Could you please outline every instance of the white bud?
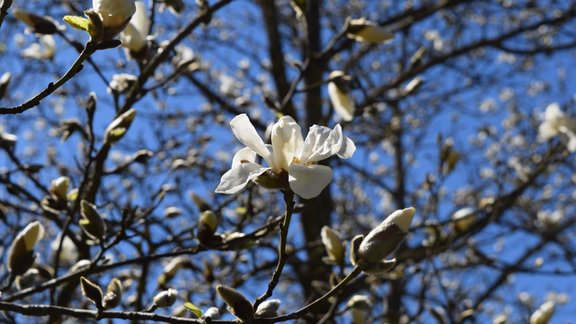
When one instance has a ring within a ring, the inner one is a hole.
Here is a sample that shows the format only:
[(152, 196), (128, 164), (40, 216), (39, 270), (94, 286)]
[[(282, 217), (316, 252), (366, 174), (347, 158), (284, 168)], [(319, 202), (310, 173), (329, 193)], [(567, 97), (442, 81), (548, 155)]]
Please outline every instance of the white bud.
[(469, 230), (472, 225), (476, 222), (476, 217), (474, 211), (474, 209), (470, 208), (464, 208), (457, 211), (451, 216), (455, 229), (460, 232), (465, 232)]
[(172, 306), (175, 302), (177, 297), (177, 291), (174, 289), (170, 288), (170, 289), (163, 291), (159, 293), (153, 298), (153, 302), (155, 306), (160, 308)]
[(321, 231), (321, 239), (331, 261), (335, 262), (337, 264), (343, 264), (344, 260), (345, 250), (338, 233), (333, 230), (328, 226), (324, 226)]
[(259, 305), (255, 314), (258, 317), (274, 317), (278, 316), (277, 311), (281, 303), (282, 302), (278, 299), (271, 299), (263, 302)]
[(351, 19), (349, 25), (347, 32), (347, 37), (355, 40), (361, 42), (378, 43), (385, 42), (393, 38), (393, 34), (392, 34), (384, 28), (380, 26), (376, 25), (376, 23), (369, 21), (365, 18)]
[(529, 323), (532, 324), (548, 324), (549, 321), (553, 314), (555, 310), (555, 306), (554, 302), (550, 301), (548, 301), (540, 306), (530, 317)]
[(353, 119), (356, 108), (353, 99), (349, 96), (348, 92), (349, 92), (346, 82), (348, 82), (352, 79), (341, 71), (332, 71), (329, 76), (330, 81), (328, 84), (328, 94), (333, 107), (335, 111), (340, 117), (343, 121), (350, 121)]
[(408, 208), (396, 211), (390, 215), (378, 226), (374, 229), (363, 239), (358, 248), (356, 255), (356, 262), (361, 266), (370, 266), (381, 262), (387, 256), (395, 250), (404, 239), (408, 231), (415, 212), (413, 207)]
[(33, 264), (35, 259), (34, 248), (38, 241), (42, 239), (45, 231), (43, 225), (37, 221), (35, 221), (26, 226), (16, 237), (9, 248), (8, 255), (8, 270), (15, 275), (20, 275), (25, 273)]
[(92, 0), (92, 6), (95, 12), (97, 12), (101, 18), (102, 24), (105, 28), (118, 28), (126, 24), (135, 12), (136, 8), (134, 0)]

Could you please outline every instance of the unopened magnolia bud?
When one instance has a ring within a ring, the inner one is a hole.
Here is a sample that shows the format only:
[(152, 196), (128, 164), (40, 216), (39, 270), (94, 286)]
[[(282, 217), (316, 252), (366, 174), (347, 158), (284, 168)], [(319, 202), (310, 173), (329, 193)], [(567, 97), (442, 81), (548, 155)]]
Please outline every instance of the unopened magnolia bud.
[(375, 24), (374, 22), (369, 21), (365, 18), (351, 19), (347, 31), (347, 37), (360, 42), (378, 43), (385, 42), (393, 38), (393, 34), (392, 34), (384, 28)]
[(80, 279), (81, 283), (81, 289), (82, 293), (88, 300), (96, 305), (97, 309), (102, 309), (102, 291), (100, 287), (95, 283), (82, 276)]
[(372, 305), (372, 304), (370, 300), (367, 296), (361, 295), (354, 295), (349, 299), (347, 303), (347, 307), (354, 308), (365, 309), (369, 309)]
[(465, 232), (469, 230), (476, 221), (476, 217), (473, 208), (464, 208), (455, 212), (451, 217), (455, 229), (459, 232)]
[(331, 72), (329, 76), (328, 93), (330, 100), (335, 111), (343, 121), (351, 121), (354, 117), (356, 108), (353, 99), (349, 95), (349, 90), (348, 83), (352, 80), (350, 76), (344, 74), (344, 72), (336, 70)]
[(554, 313), (555, 309), (555, 305), (553, 301), (548, 301), (540, 306), (530, 317), (530, 319), (529, 323), (532, 324), (548, 324), (550, 319)]
[(265, 318), (274, 317), (278, 316), (277, 312), (281, 303), (282, 302), (278, 299), (271, 299), (263, 302), (259, 305), (256, 311), (255, 315), (258, 317), (263, 317)]
[(81, 214), (83, 218), (80, 221), (80, 226), (87, 236), (94, 240), (99, 241), (103, 240), (105, 236), (106, 232), (106, 226), (104, 221), (102, 217), (96, 209), (96, 207), (85, 200), (81, 200)]
[(211, 210), (211, 207), (203, 198), (196, 194), (192, 192), (190, 195), (191, 198), (200, 211), (203, 212), (209, 210)]
[(67, 200), (68, 190), (70, 182), (70, 178), (63, 176), (61, 176), (51, 182), (51, 186), (49, 190), (60, 202), (66, 202)]
[(218, 308), (216, 307), (209, 307), (204, 313), (202, 317), (203, 319), (207, 319), (216, 320), (220, 318), (220, 313)]
[(406, 235), (415, 212), (415, 208), (408, 208), (396, 211), (390, 215), (378, 226), (369, 233), (362, 241), (356, 252), (356, 262), (360, 267), (369, 268), (374, 265), (379, 263), (397, 248), (404, 239)]
[(106, 293), (103, 299), (103, 309), (110, 309), (116, 307), (120, 304), (122, 297), (122, 292), (123, 290), (121, 281), (114, 277), (107, 287)]
[(345, 250), (338, 233), (333, 230), (328, 226), (324, 226), (321, 231), (321, 236), (322, 242), (324, 246), (331, 261), (341, 266), (344, 262)]
[(86, 270), (90, 267), (91, 263), (91, 261), (87, 259), (81, 259), (72, 266), (69, 271), (71, 273), (78, 272)]
[(369, 298), (363, 295), (355, 295), (351, 297), (347, 303), (347, 307), (351, 309), (352, 317), (352, 324), (362, 324), (367, 323), (370, 308), (371, 308), (372, 304), (369, 299)]
[(38, 241), (42, 239), (45, 231), (43, 225), (37, 221), (35, 221), (26, 226), (22, 231), (20, 231), (12, 243), (8, 251), (8, 262), (7, 266), (10, 273), (14, 276), (22, 275), (34, 264), (35, 258), (34, 248)]
[(12, 11), (14, 16), (14, 17), (25, 23), (29, 27), (31, 32), (39, 34), (52, 34), (56, 33), (59, 29), (55, 22), (54, 22), (52, 18), (39, 16), (21, 9), (16, 8)]
[(5, 72), (0, 78), (0, 99), (2, 99), (7, 92), (8, 87), (11, 79), (11, 73), (9, 72)]
[(136, 111), (133, 107), (119, 116), (107, 127), (105, 132), (104, 143), (108, 145), (112, 145), (121, 139), (125, 134), (129, 128), (133, 120), (136, 115)]
[(98, 14), (103, 34), (102, 40), (112, 39), (126, 27), (136, 10), (136, 8), (134, 0), (93, 0), (93, 11)]
[(200, 242), (205, 243), (209, 241), (215, 233), (219, 223), (218, 216), (214, 212), (210, 210), (205, 210), (201, 215), (199, 220), (198, 229), (197, 235)]
[(252, 304), (238, 291), (232, 288), (218, 284), (217, 291), (221, 297), (226, 303), (229, 307), (229, 309), (232, 313), (234, 315), (240, 319), (245, 322), (252, 322), (254, 318), (254, 310)]
[(167, 218), (174, 218), (181, 215), (182, 214), (182, 210), (180, 208), (172, 206), (168, 206), (164, 211), (164, 216)]
[(189, 260), (187, 257), (179, 256), (170, 260), (170, 261), (164, 268), (163, 272), (171, 276), (174, 276), (179, 269), (185, 264), (189, 262)]
[(16, 135), (7, 133), (0, 133), (0, 148), (4, 149), (10, 152), (14, 150), (18, 138)]
[(154, 305), (159, 308), (169, 307), (173, 305), (175, 302), (177, 298), (177, 290), (171, 288), (169, 289), (161, 292), (154, 296), (153, 301)]

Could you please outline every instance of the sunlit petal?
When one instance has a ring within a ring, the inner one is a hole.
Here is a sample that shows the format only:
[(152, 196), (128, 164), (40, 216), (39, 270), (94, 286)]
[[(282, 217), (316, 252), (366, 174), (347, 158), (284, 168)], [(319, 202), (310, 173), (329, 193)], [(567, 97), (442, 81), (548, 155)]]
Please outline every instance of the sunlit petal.
[(290, 188), (299, 196), (305, 199), (313, 198), (319, 195), (322, 191), (330, 182), (332, 178), (332, 171), (329, 167), (321, 165), (304, 166), (297, 164), (291, 164), (289, 172), (289, 180)]
[(245, 146), (250, 148), (263, 158), (270, 163), (270, 153), (268, 149), (252, 124), (246, 114), (240, 114), (233, 119), (230, 123), (233, 132), (239, 141)]
[(223, 175), (219, 184), (215, 191), (216, 193), (233, 194), (239, 191), (245, 187), (248, 182), (261, 174), (267, 170), (267, 169), (256, 163), (249, 162), (245, 162), (240, 164), (239, 166), (228, 171)]
[(232, 165), (232, 169), (235, 168), (239, 167), (241, 163), (250, 162), (256, 162), (256, 152), (250, 148), (246, 147), (247, 148), (244, 148), (239, 151), (234, 155)]
[(289, 166), (294, 158), (296, 153), (297, 149), (301, 147), (303, 142), (300, 126), (289, 116), (284, 116), (273, 126), (271, 138), (272, 143), (273, 161), (273, 167), (277, 172), (281, 169), (288, 170)]
[(303, 151), (300, 159), (301, 163), (317, 162), (325, 159), (341, 151), (344, 139), (343, 138), (341, 127), (338, 125), (332, 130), (328, 127), (313, 125), (310, 129), (305, 141)]

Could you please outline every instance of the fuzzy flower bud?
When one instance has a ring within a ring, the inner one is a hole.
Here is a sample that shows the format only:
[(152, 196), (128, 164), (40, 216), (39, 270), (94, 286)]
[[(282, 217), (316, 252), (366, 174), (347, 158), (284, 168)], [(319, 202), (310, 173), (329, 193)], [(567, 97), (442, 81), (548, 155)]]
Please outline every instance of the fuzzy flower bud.
[(344, 263), (345, 250), (338, 233), (333, 230), (328, 226), (324, 226), (321, 231), (321, 236), (322, 242), (327, 252), (329, 259), (333, 262), (339, 265)]
[(45, 231), (43, 225), (37, 221), (31, 223), (22, 230), (19, 233), (14, 240), (11, 245), (8, 252), (8, 262), (7, 266), (12, 275), (16, 276), (24, 274), (33, 264), (35, 260), (34, 248), (38, 241), (42, 239)]
[(397, 210), (389, 216), (378, 226), (369, 233), (362, 241), (359, 245), (355, 255), (355, 260), (358, 265), (365, 268), (369, 268), (380, 263), (399, 246), (406, 236), (413, 217), (416, 210), (412, 207), (401, 210)]
[(83, 218), (80, 221), (80, 226), (87, 236), (97, 241), (101, 241), (105, 237), (106, 231), (106, 225), (102, 217), (96, 209), (96, 207), (85, 200), (81, 200), (81, 214)]
[(122, 138), (129, 128), (136, 114), (136, 111), (133, 107), (119, 116), (107, 127), (105, 132), (104, 143), (108, 145), (112, 145), (118, 141)]
[(529, 323), (532, 324), (547, 324), (552, 316), (555, 310), (555, 305), (553, 301), (548, 301), (540, 306), (530, 317)]
[(107, 287), (106, 293), (103, 299), (103, 309), (110, 309), (116, 307), (120, 304), (122, 296), (122, 292), (123, 290), (121, 281), (114, 277)]
[(92, 3), (93, 10), (99, 15), (104, 28), (112, 29), (123, 28), (129, 21), (136, 10), (134, 0), (93, 0)]
[(359, 18), (350, 20), (347, 32), (347, 37), (359, 42), (378, 43), (386, 42), (394, 37), (391, 33), (384, 28), (371, 21), (369, 21), (365, 18)]
[(270, 317), (274, 317), (278, 316), (277, 312), (281, 302), (279, 299), (271, 299), (263, 302), (259, 305), (257, 310), (256, 311), (255, 315), (258, 317), (262, 317), (266, 318)]
[(172, 306), (175, 302), (177, 297), (177, 290), (170, 288), (170, 289), (163, 291), (159, 293), (153, 298), (153, 302), (156, 307), (161, 308), (168, 307)]
[(217, 285), (217, 291), (221, 298), (228, 304), (230, 312), (243, 321), (250, 323), (254, 318), (254, 310), (252, 304), (238, 291), (232, 288), (221, 285)]
[(66, 202), (67, 201), (67, 197), (70, 180), (68, 177), (62, 176), (52, 181), (51, 184), (49, 191), (60, 201)]

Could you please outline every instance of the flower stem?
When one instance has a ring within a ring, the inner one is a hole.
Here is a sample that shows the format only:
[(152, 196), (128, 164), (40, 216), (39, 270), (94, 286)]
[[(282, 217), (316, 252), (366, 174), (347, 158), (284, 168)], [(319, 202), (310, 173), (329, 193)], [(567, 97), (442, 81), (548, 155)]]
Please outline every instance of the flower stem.
[(82, 63), (92, 55), (97, 49), (97, 47), (95, 43), (89, 41), (84, 48), (68, 71), (59, 79), (54, 83), (50, 82), (45, 89), (21, 105), (12, 107), (0, 107), (0, 115), (21, 113), (30, 109), (40, 104), (41, 101), (58, 89), (83, 69)]
[(287, 260), (286, 251), (286, 245), (288, 232), (294, 206), (294, 193), (290, 191), (286, 191), (284, 194), (284, 198), (286, 206), (286, 210), (283, 221), (280, 226), (281, 231), (280, 235), (279, 254), (277, 266), (269, 283), (266, 292), (262, 295), (257, 298), (254, 304), (254, 309), (256, 309), (262, 302), (271, 297), (274, 290), (278, 283), (283, 270), (285, 264)]
[(331, 297), (342, 291), (340, 290), (363, 271), (358, 265), (346, 277), (328, 292), (324, 295), (306, 306), (295, 312), (285, 315), (266, 319), (262, 319), (262, 321), (270, 322), (271, 323), (282, 322), (299, 318), (303, 315), (310, 311), (318, 305), (326, 301)]

